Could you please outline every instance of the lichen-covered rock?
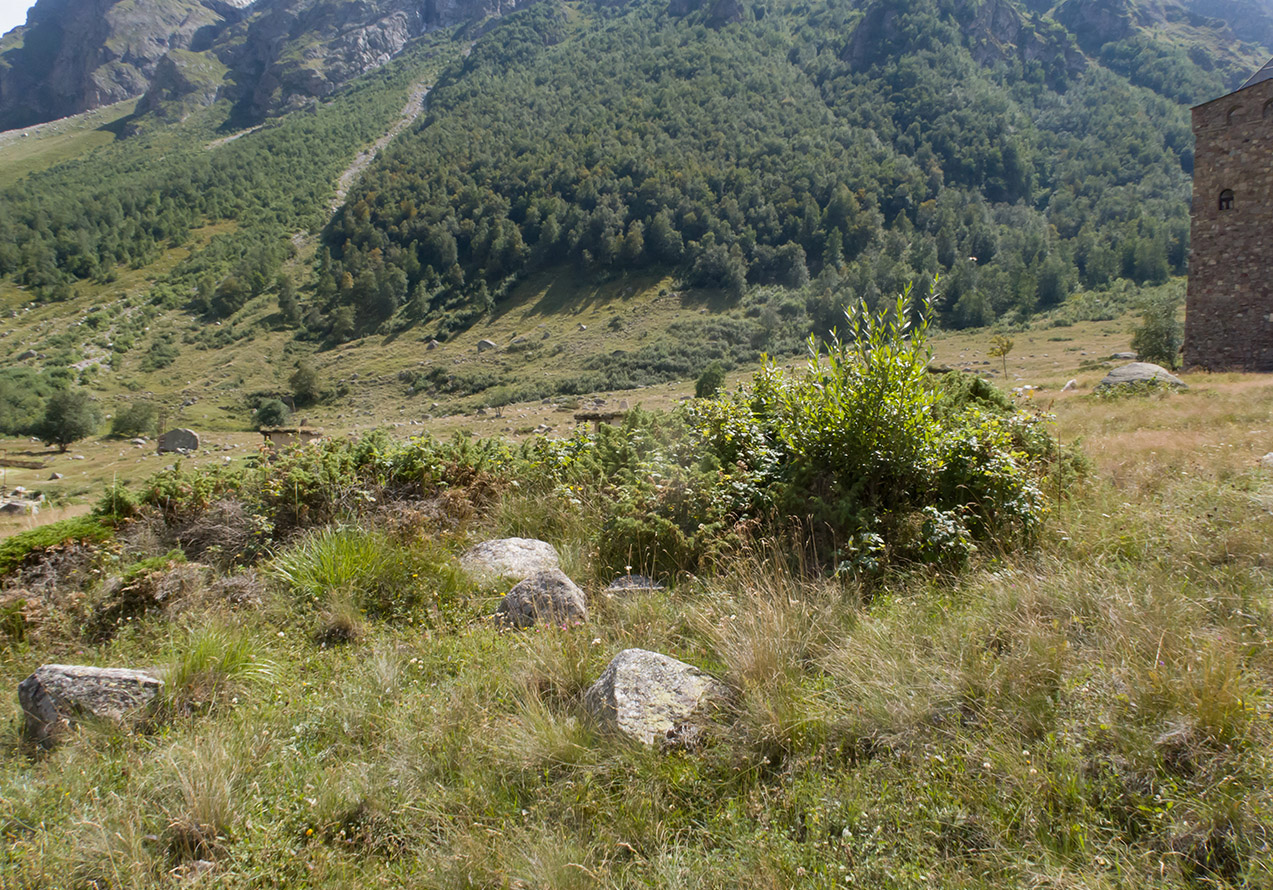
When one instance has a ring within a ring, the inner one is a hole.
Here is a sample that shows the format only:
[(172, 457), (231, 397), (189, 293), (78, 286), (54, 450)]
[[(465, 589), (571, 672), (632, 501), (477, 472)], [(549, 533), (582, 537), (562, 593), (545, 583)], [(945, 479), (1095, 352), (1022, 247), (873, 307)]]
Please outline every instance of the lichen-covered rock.
[(585, 707), (601, 726), (628, 736), (647, 745), (696, 736), (698, 727), (725, 701), (728, 693), (724, 684), (693, 666), (657, 652), (633, 648), (619, 653), (585, 694)]
[(502, 625), (522, 628), (540, 624), (569, 625), (587, 621), (587, 612), (584, 594), (560, 569), (547, 569), (535, 573), (514, 586), (504, 598), (496, 612), (496, 619)]
[(461, 564), (466, 572), (482, 581), (491, 581), (503, 578), (522, 580), (540, 571), (560, 568), (558, 553), (552, 545), (540, 540), (523, 538), (507, 538), (487, 541), (477, 544), (462, 555)]
[(20, 705), (25, 715), (27, 736), (37, 741), (47, 743), (82, 717), (103, 718), (117, 720), (146, 708), (161, 693), (163, 682), (143, 672), (128, 669), (49, 664), (41, 667), (18, 685), (18, 696)]
[(1098, 389), (1120, 386), (1141, 384), (1153, 382), (1179, 388), (1188, 388), (1184, 382), (1159, 365), (1145, 362), (1132, 362), (1132, 363), (1113, 369), (1097, 385)]

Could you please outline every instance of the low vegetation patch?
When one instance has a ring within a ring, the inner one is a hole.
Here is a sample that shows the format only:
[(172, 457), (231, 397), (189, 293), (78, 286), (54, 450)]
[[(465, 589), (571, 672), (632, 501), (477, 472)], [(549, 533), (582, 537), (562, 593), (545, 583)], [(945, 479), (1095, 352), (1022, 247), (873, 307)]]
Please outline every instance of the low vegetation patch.
[[(1193, 415), (1171, 414), (1185, 398), (1153, 403), (1130, 420), (1118, 403), (1073, 398), (1067, 439), (1086, 431), (1088, 458), (1058, 447), (1052, 423), (974, 376), (928, 373), (923, 308), (900, 301), (886, 313), (859, 314), (793, 373), (768, 366), (739, 389), (556, 440), (393, 440), (381, 433), (304, 445), (239, 470), (166, 470), (132, 497), (111, 552), (80, 580), (36, 587), (26, 567), (0, 576), (0, 677), (11, 687), (45, 661), (152, 668), (166, 681), (162, 700), (137, 726), (86, 722), (47, 754), (22, 748), (16, 710), (0, 731), (0, 883), (21, 887), (163, 887), (178, 880), (236, 887), (356, 883), (362, 886), (955, 886), (1254, 887), (1273, 881), (1269, 788), (1273, 615), (1268, 598), (1269, 480), (1220, 441), (1256, 427), (1273, 397), (1267, 387), (1196, 401)], [(609, 735), (589, 717), (584, 694), (621, 650), (651, 648), (712, 673), (729, 691), (712, 724), (677, 750), (648, 749)], [(512, 582), (484, 586), (465, 575), (459, 556), (473, 541), (513, 535), (549, 540), (587, 596), (587, 625), (506, 631), (489, 617)], [(173, 589), (192, 571), (202, 580), (161, 608), (143, 608), (94, 637), (93, 608)], [(615, 574), (654, 573), (666, 589), (604, 593)], [(1200, 425), (1224, 431), (1171, 452), (1161, 436)], [(1159, 436), (1139, 450), (1120, 437), (1130, 424)], [(49, 535), (49, 547), (76, 540), (67, 527)]]

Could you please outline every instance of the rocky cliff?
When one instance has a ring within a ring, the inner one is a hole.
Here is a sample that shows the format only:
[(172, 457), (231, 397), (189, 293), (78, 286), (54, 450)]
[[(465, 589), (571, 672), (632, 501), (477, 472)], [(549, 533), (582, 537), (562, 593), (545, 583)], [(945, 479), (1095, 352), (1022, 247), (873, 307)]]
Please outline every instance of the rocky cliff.
[(354, 4), (340, 0), (258, 0), (257, 10), (247, 23), (241, 40), (232, 40), (216, 50), (222, 61), (231, 69), (232, 93), (242, 117), (259, 118), (294, 108), (312, 99), (325, 96), (340, 85), (382, 65), (399, 53), (408, 41), (428, 31), (507, 12), (519, 5), (519, 0), (362, 0)]
[(233, 0), (39, 0), (30, 12), (25, 26), (8, 36), (0, 53), (0, 129), (9, 129), (64, 116), (139, 95), (147, 89), (159, 63), (170, 50), (197, 49), (210, 44), (217, 34), (245, 13)]
[(141, 110), (171, 119), (223, 96), (233, 100), (240, 117), (258, 119), (298, 107), (389, 61), (411, 40), (430, 30), (507, 13), (523, 0), (241, 0), (38, 0), (25, 26), (10, 33), (0, 45), (0, 129), (9, 129), (68, 115), (145, 93)]

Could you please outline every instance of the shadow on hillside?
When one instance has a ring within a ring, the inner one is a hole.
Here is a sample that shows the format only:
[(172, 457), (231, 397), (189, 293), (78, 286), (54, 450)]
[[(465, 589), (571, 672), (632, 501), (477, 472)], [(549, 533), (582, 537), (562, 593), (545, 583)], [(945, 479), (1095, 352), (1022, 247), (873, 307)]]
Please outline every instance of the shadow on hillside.
[(525, 300), (515, 300), (498, 309), (492, 320), (498, 319), (509, 311), (529, 303), (526, 314), (542, 316), (580, 314), (597, 307), (632, 298), (657, 281), (657, 277), (625, 276), (599, 284), (589, 281), (585, 275), (571, 271), (553, 272), (534, 277), (528, 285), (530, 296)]

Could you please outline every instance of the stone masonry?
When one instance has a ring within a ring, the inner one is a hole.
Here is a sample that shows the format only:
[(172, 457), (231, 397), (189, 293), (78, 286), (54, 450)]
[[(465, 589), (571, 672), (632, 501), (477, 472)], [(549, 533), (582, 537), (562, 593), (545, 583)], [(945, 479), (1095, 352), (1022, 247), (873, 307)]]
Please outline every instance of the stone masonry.
[(1195, 151), (1184, 361), (1186, 367), (1219, 370), (1273, 371), (1273, 234), (1273, 79), (1260, 79), (1258, 75), (1242, 89), (1191, 109)]

